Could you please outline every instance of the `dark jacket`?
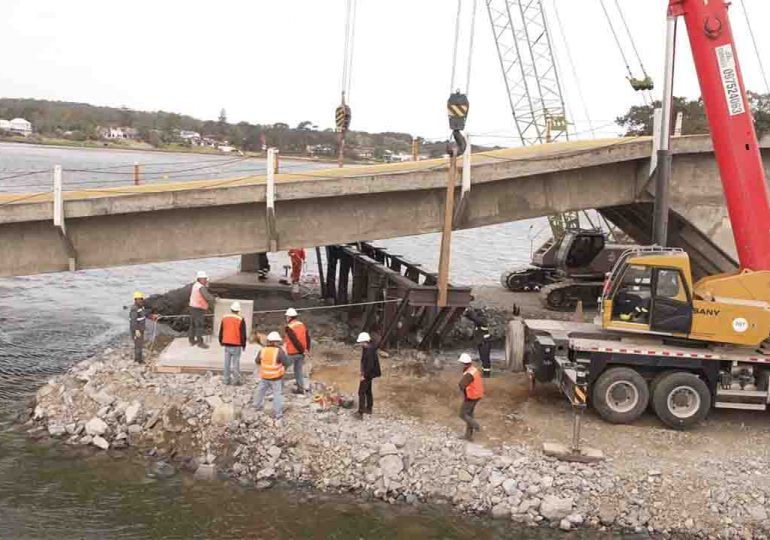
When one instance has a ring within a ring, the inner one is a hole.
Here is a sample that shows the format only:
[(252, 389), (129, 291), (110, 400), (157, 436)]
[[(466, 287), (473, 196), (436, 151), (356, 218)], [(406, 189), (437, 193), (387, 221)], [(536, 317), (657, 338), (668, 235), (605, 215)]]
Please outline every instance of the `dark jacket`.
[(376, 347), (373, 346), (363, 347), (362, 351), (360, 371), (363, 378), (370, 380), (381, 376), (381, 370)]
[(146, 320), (150, 315), (151, 311), (148, 307), (134, 303), (131, 308), (129, 313), (130, 329), (132, 335), (136, 330), (143, 331), (145, 330)]

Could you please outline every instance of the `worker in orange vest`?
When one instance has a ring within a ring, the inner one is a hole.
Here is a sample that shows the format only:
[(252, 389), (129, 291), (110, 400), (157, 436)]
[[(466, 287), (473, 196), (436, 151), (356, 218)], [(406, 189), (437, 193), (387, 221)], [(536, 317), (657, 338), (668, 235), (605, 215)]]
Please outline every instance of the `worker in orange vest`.
[(292, 393), (299, 394), (304, 394), (305, 390), (303, 372), (303, 367), (305, 356), (310, 352), (311, 340), (309, 332), (305, 324), (299, 320), (297, 311), (293, 308), (289, 308), (285, 313), (287, 324), (285, 328), (284, 347), (288, 357), (289, 365), (293, 366), (295, 382), (295, 388)]
[(275, 420), (281, 419), (283, 414), (283, 391), (282, 379), (285, 372), (285, 367), (287, 360), (286, 354), (281, 348), (282, 339), (278, 332), (273, 331), (268, 334), (267, 339), (268, 344), (258, 352), (255, 361), (259, 367), (259, 375), (260, 379), (253, 403), (256, 410), (262, 410), (264, 399), (268, 389), (273, 391), (273, 408)]
[(189, 300), (190, 319), (189, 338), (190, 345), (197, 345), (202, 348), (209, 348), (203, 341), (205, 315), (211, 305), (214, 301), (214, 296), (208, 291), (208, 277), (205, 271), (199, 271), (193, 284)]
[(236, 301), (231, 304), (231, 313), (224, 315), (221, 321), (219, 331), (219, 343), (224, 349), (224, 364), (223, 381), (225, 385), (229, 385), (232, 377), (233, 384), (237, 385), (241, 385), (240, 370), (240, 360), (242, 351), (246, 348), (247, 332), (245, 321), (241, 314), (240, 302)]
[(299, 285), (303, 264), (306, 258), (305, 250), (301, 248), (293, 248), (288, 250), (288, 254), (290, 258), (292, 267), (291, 274), (291, 281), (292, 285)]
[(466, 424), (465, 440), (473, 441), (474, 432), (480, 431), (481, 427), (474, 417), (475, 408), (478, 403), (483, 397), (484, 391), (481, 373), (479, 369), (472, 365), (472, 359), (466, 352), (460, 355), (459, 361), (463, 366), (463, 375), (459, 383), (459, 387), (463, 395), (464, 399), (460, 409), (460, 417)]

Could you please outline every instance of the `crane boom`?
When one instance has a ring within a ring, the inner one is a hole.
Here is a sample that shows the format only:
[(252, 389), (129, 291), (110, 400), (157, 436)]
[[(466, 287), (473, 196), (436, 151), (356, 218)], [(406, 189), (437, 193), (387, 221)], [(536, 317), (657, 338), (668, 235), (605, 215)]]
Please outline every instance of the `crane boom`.
[(685, 21), (720, 174), (741, 269), (770, 270), (770, 201), (761, 157), (728, 15), (728, 3), (724, 0), (670, 0), (668, 11), (670, 17), (683, 17)]

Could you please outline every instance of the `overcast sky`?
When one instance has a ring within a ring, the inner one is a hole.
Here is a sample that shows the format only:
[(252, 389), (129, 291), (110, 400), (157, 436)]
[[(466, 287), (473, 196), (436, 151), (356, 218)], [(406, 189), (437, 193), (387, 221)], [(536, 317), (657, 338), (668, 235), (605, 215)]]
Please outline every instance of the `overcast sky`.
[[(0, 4), (0, 43), (4, 52), (0, 80), (0, 96), (57, 99), (146, 110), (167, 110), (213, 120), (224, 107), (230, 120), (260, 123), (312, 121), (323, 128), (333, 126), (333, 110), (339, 101), (346, 0), (135, 0), (129, 1), (79, 0), (3, 0)], [(449, 92), (456, 0), (359, 0), (351, 100), (354, 129), (373, 131), (402, 131), (433, 138), (445, 137), (448, 130), (444, 106)], [(610, 125), (615, 117), (643, 99), (625, 81), (625, 69), (597, 0), (544, 0), (552, 25), (552, 36), (561, 67), (564, 91), (577, 131), (587, 134), (588, 126), (555, 17), (558, 8), (592, 122), (601, 135), (614, 135), (618, 129)], [(513, 146), (513, 125), (484, 0), (479, 0), (470, 90), (471, 109), (468, 126), (470, 133), (487, 135), (486, 141)], [(666, 0), (618, 0), (627, 18), (644, 63), (656, 83), (656, 98), (661, 90)], [(741, 6), (737, 0), (731, 10), (733, 27), (748, 89), (765, 91)], [(686, 36), (680, 24), (676, 95), (699, 96)], [(770, 20), (770, 1), (744, 0), (755, 25), (761, 54), (770, 65), (770, 37), (761, 23)], [(463, 88), (472, 0), (463, 0), (464, 23), (458, 72)], [(641, 73), (625, 37), (612, 0), (604, 0), (611, 9), (635, 73)]]

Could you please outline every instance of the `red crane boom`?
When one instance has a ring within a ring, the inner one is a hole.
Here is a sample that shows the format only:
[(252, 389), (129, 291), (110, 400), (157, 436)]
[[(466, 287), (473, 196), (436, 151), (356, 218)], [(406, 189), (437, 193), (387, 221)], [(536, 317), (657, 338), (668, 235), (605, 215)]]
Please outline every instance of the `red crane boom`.
[(723, 0), (669, 0), (669, 16), (682, 16), (685, 22), (711, 133), (741, 269), (770, 270), (770, 201), (763, 166), (727, 11), (730, 2)]

